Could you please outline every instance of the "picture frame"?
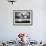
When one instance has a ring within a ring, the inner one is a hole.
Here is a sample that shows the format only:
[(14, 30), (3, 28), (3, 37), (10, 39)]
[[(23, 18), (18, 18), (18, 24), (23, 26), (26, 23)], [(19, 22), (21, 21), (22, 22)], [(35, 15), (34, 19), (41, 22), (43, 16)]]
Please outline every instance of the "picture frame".
[(33, 14), (32, 10), (13, 10), (13, 25), (32, 25), (33, 21)]

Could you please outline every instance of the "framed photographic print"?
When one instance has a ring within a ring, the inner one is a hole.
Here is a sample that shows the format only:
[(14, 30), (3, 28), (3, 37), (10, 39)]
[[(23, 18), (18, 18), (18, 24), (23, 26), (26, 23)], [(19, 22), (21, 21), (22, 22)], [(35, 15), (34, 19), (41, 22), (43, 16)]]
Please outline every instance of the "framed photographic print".
[(32, 10), (13, 10), (13, 24), (16, 25), (32, 25)]

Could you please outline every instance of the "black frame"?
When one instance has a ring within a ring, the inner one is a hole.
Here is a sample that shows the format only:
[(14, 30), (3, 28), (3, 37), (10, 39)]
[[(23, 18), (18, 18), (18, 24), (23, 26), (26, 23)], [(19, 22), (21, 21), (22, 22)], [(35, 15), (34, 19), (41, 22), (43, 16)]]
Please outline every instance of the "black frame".
[[(13, 10), (13, 25), (32, 25), (33, 23), (33, 11), (31, 10)], [(16, 12), (21, 12), (19, 13), (24, 12), (30, 12), (30, 23), (15, 23), (16, 20), (15, 15), (16, 17)]]

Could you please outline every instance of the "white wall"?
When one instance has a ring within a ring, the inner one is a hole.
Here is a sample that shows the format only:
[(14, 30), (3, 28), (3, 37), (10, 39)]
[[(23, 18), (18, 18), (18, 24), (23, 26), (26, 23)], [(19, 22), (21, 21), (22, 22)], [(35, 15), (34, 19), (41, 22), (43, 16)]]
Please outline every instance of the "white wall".
[[(16, 3), (15, 2), (13, 6), (11, 3), (7, 2), (7, 0), (0, 0), (0, 40), (12, 40), (10, 39), (14, 40), (17, 36), (18, 33), (21, 32), (25, 32), (31, 34), (31, 38), (34, 40), (41, 41), (39, 40), (44, 40), (42, 41), (46, 40), (46, 0), (17, 0)], [(14, 26), (13, 23), (13, 10), (16, 10), (14, 9), (19, 10), (30, 10), (28, 9), (33, 10), (33, 25), (31, 26)]]

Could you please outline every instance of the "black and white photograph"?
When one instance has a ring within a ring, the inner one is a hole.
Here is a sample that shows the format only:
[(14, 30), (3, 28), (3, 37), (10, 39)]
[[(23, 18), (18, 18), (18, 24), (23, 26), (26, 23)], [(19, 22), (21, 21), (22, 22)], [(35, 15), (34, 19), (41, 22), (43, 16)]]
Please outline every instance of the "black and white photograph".
[(32, 10), (14, 10), (13, 13), (13, 24), (21, 24), (19, 25), (24, 24), (32, 24)]

